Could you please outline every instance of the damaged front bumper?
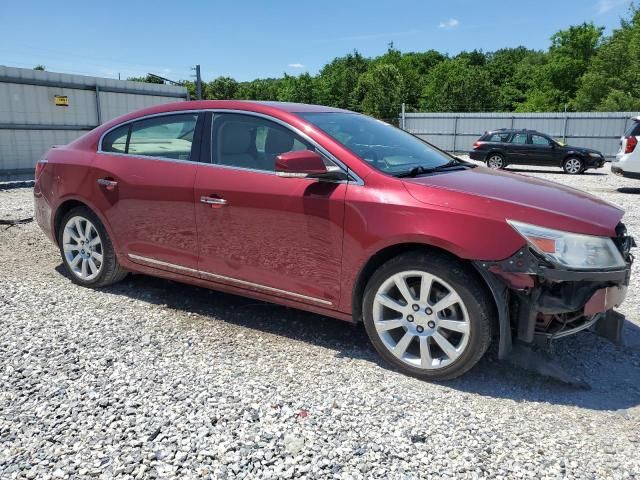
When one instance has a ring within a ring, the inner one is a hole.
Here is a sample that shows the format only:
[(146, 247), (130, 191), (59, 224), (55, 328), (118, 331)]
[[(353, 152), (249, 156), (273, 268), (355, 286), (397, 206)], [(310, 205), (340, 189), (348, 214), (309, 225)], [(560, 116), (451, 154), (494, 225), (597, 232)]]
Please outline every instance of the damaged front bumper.
[(632, 237), (627, 236), (622, 227), (615, 241), (626, 262), (625, 268), (612, 270), (568, 270), (557, 268), (528, 247), (524, 247), (511, 257), (500, 262), (473, 262), (476, 268), (485, 279), (491, 290), (498, 307), (500, 330), (499, 355), (502, 359), (509, 354), (513, 343), (549, 342), (590, 328), (616, 343), (621, 343), (623, 317), (612, 310), (624, 302), (629, 283), (631, 266), (633, 259), (630, 250), (635, 244)]

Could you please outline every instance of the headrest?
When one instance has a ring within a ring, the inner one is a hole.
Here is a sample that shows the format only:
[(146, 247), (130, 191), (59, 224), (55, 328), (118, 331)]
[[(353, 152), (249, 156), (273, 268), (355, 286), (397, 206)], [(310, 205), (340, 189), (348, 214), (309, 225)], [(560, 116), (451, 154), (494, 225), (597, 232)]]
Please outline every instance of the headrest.
[(269, 154), (274, 154), (278, 155), (292, 150), (294, 141), (294, 137), (292, 133), (282, 130), (269, 128), (267, 134), (265, 145), (265, 152)]
[(221, 152), (224, 154), (236, 154), (249, 152), (252, 135), (248, 124), (231, 122), (224, 125), (221, 131)]

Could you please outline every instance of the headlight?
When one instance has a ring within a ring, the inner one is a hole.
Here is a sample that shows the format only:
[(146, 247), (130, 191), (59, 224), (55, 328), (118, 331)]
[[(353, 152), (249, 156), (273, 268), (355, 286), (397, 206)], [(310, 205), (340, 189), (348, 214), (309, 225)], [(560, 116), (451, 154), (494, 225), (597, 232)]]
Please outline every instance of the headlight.
[(602, 237), (579, 234), (555, 230), (511, 220), (506, 221), (527, 241), (532, 248), (553, 263), (559, 266), (572, 269), (597, 269), (623, 267), (627, 264), (611, 239), (607, 237)]
[(597, 158), (601, 158), (602, 156), (601, 154), (597, 153), (590, 152), (589, 155), (589, 156)]

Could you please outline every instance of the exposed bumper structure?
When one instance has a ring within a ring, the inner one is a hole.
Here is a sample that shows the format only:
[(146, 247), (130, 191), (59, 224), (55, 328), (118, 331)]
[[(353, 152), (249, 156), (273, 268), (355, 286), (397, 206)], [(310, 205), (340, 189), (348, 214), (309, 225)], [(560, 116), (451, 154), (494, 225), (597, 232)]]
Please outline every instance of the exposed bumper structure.
[[(498, 308), (500, 332), (499, 357), (504, 358), (510, 353), (513, 342), (549, 342), (591, 328), (615, 342), (619, 343), (622, 321), (612, 310), (620, 306), (625, 299), (633, 257), (629, 250), (636, 245), (632, 237), (627, 236), (622, 225), (619, 236), (614, 240), (625, 259), (626, 268), (611, 270), (567, 270), (556, 268), (527, 247), (523, 248), (510, 258), (499, 262), (473, 262), (476, 268), (486, 280), (491, 289)], [(609, 322), (613, 325), (603, 325)]]

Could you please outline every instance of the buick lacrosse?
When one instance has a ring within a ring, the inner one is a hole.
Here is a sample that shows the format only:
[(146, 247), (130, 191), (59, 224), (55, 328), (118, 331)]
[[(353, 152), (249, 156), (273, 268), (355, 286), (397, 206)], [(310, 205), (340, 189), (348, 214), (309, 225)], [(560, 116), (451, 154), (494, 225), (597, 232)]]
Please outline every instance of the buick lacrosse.
[(546, 181), (478, 166), (461, 160), (404, 131), (364, 115), (328, 107), (289, 103), (234, 101), (197, 101), (155, 106), (112, 120), (65, 146), (54, 147), (36, 164), (35, 207), (38, 225), (59, 248), (64, 265), (75, 284), (100, 288), (123, 279), (130, 272), (152, 275), (273, 302), (364, 325), (374, 347), (390, 364), (409, 374), (428, 379), (451, 379), (471, 369), (495, 340), (501, 358), (507, 356), (516, 342), (550, 341), (589, 328), (620, 333), (621, 319), (610, 312), (623, 301), (629, 280), (633, 239), (626, 233), (620, 208), (580, 191)]

